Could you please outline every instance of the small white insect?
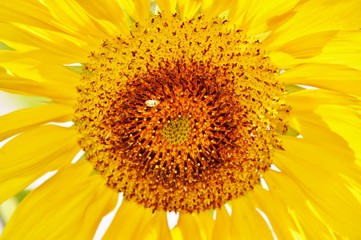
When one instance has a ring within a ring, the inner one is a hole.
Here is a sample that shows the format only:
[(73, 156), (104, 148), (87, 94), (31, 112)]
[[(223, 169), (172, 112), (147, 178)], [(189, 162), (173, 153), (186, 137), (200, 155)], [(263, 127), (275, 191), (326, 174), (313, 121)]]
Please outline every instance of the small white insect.
[(109, 135), (110, 137), (111, 132), (108, 132), (105, 138), (106, 139), (108, 139)]
[(159, 103), (159, 101), (155, 100), (148, 100), (144, 102), (146, 103), (145, 104), (149, 107), (154, 107), (158, 105)]

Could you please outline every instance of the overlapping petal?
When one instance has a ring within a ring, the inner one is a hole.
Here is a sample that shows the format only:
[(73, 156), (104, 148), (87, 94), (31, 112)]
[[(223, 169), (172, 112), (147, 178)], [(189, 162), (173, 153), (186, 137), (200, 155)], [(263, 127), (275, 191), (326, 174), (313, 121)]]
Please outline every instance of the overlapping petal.
[(95, 232), (100, 221), (104, 215), (114, 208), (117, 199), (117, 195), (109, 189), (104, 186), (99, 176), (95, 175), (91, 175), (92, 169), (90, 165), (86, 162), (80, 162), (63, 169), (41, 186), (30, 193), (21, 203), (12, 217), (2, 235), (2, 239), (91, 239)]
[(9, 75), (4, 75), (0, 77), (0, 89), (8, 92), (13, 93), (34, 96), (39, 96), (46, 97), (55, 101), (56, 102), (64, 104), (74, 104), (76, 97), (76, 88), (77, 82), (64, 82), (48, 80), (41, 83), (30, 79)]
[[(361, 96), (360, 82), (361, 76), (361, 71), (356, 70), (343, 65), (325, 64), (313, 64), (309, 63), (300, 65), (295, 68), (290, 69), (280, 76), (280, 79), (289, 84), (300, 84), (317, 87), (318, 88), (326, 89), (346, 93), (344, 94), (349, 94)], [(321, 72), (323, 74), (317, 74)]]
[(104, 239), (115, 239), (113, 238), (126, 239), (172, 239), (167, 220), (166, 212), (158, 212), (152, 213), (152, 209), (144, 209), (136, 204), (124, 200), (114, 219), (104, 236)]
[[(230, 228), (232, 239), (238, 239), (242, 240), (253, 239), (271, 239), (273, 238), (271, 230), (268, 226), (266, 222), (259, 213), (248, 197), (244, 197), (236, 200), (232, 202), (232, 206), (231, 223), (231, 230)], [(247, 228), (247, 231), (243, 230)]]
[(76, 138), (74, 129), (65, 128), (56, 126), (40, 126), (42, 127), (35, 128), (17, 136), (0, 149), (0, 203), (17, 193), (47, 172), (53, 170), (55, 170), (71, 162), (77, 152), (80, 150), (75, 140)]
[(361, 24), (361, 20), (359, 17), (359, 10), (361, 6), (361, 2), (357, 0), (352, 0), (345, 2), (322, 0), (318, 1), (304, 1), (305, 3), (298, 7), (294, 17), (285, 22), (270, 34), (265, 41), (265, 43), (270, 51), (276, 50), (286, 43), (312, 34), (336, 30), (357, 30)]
[[(2, 127), (0, 130), (0, 141), (5, 140), (5, 139), (14, 135), (33, 128), (52, 121), (67, 121), (71, 120), (72, 114), (72, 108), (68, 106), (59, 104), (47, 104), (15, 111), (0, 117), (0, 124)], [(30, 119), (29, 116), (33, 116)]]

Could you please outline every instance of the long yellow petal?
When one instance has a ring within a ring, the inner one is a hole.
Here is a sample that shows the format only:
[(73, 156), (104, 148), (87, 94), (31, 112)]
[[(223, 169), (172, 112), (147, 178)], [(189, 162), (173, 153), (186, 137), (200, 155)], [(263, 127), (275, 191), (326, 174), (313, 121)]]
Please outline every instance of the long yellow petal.
[(227, 1), (204, 0), (202, 2), (201, 9), (205, 19), (210, 19), (215, 18), (220, 14), (226, 11), (232, 10), (236, 8), (237, 6), (237, 1), (233, 0)]
[(80, 79), (79, 73), (70, 70), (72, 69), (63, 65), (57, 64), (48, 64), (48, 62), (40, 62), (25, 56), (26, 54), (15, 51), (0, 51), (0, 65), (13, 74), (20, 77), (31, 79), (37, 82), (42, 82), (47, 81), (50, 79), (54, 81), (65, 82), (65, 83), (76, 82)]
[(178, 10), (179, 13), (182, 19), (189, 19), (195, 16), (195, 15), (199, 10), (201, 6), (201, 1), (199, 0), (192, 1), (190, 0), (178, 0), (177, 4)]
[(323, 48), (337, 35), (338, 31), (336, 29), (331, 31), (326, 31), (314, 33), (304, 36), (298, 38), (290, 41), (281, 46), (278, 47), (277, 50), (278, 51), (288, 54), (296, 58), (308, 58), (316, 56), (322, 53)]
[(150, 5), (151, 1), (137, 0), (119, 0), (119, 2), (121, 6), (127, 15), (135, 21), (138, 22), (144, 23), (148, 18), (149, 20), (150, 12)]
[(149, 221), (144, 227), (145, 228), (138, 229), (138, 233), (137, 233), (135, 238), (133, 239), (155, 240), (155, 239), (170, 240), (172, 239), (169, 227), (168, 225), (166, 212), (160, 211), (156, 211), (153, 216)]
[(57, 64), (80, 62), (85, 62), (87, 57), (92, 49), (99, 44), (99, 40), (95, 41), (95, 40), (86, 39), (84, 42), (80, 36), (79, 38), (71, 36), (62, 32), (53, 31), (25, 25), (17, 25), (13, 23), (0, 23), (1, 30), (0, 35), (1, 40), (16, 50), (22, 53), (26, 56), (42, 62)]
[(79, 163), (63, 169), (37, 189), (33, 190), (20, 204), (5, 228), (3, 233), (2, 238), (7, 239), (91, 239), (93, 236), (102, 217), (114, 207), (117, 200), (117, 195), (111, 190), (105, 187), (99, 175), (90, 175), (92, 170), (90, 164), (86, 162), (79, 162)]
[[(84, 8), (75, 1), (49, 0), (45, 0), (44, 5), (48, 8), (52, 15), (55, 21), (59, 22), (62, 25), (58, 26), (65, 29), (63, 30), (76, 37), (82, 38), (81, 36), (97, 37), (102, 38), (110, 35), (111, 34), (108, 30), (106, 25), (102, 25), (102, 22), (97, 21), (97, 19), (93, 18)], [(116, 29), (112, 29), (113, 31)]]
[(72, 107), (64, 105), (58, 104), (47, 104), (43, 105), (19, 110), (15, 111), (3, 116), (0, 116), (0, 141), (33, 127), (52, 121), (70, 121), (73, 111)]
[[(118, 193), (113, 190), (108, 188), (103, 181), (99, 175), (93, 180), (96, 188), (92, 187), (90, 200), (88, 203), (88, 207), (84, 209), (84, 213), (82, 219), (77, 223), (83, 226), (78, 230), (77, 234), (79, 237), (79, 239), (87, 239), (87, 238), (91, 239), (99, 225), (100, 222), (104, 216), (114, 209), (118, 199)], [(76, 231), (75, 225), (70, 227), (75, 228), (75, 233)]]
[(125, 22), (124, 15), (116, 1), (102, 1), (101, 5), (78, 0), (79, 1), (41, 1), (31, 0), (24, 3), (22, 1), (14, 0), (16, 1), (2, 4), (1, 28), (0, 38), (10, 46), (18, 51), (27, 52), (27, 55), (42, 62), (48, 62), (60, 64), (65, 63), (84, 62), (91, 51), (95, 49), (100, 44), (102, 39), (108, 38), (115, 34), (124, 33), (127, 29)]
[(232, 202), (232, 209), (231, 220), (230, 224), (231, 228), (232, 239), (246, 240), (251, 239), (263, 239), (261, 240), (273, 239), (271, 231), (264, 220), (258, 212), (257, 212), (255, 207), (250, 203), (248, 198), (245, 196)]
[(309, 60), (309, 62), (322, 63), (326, 63), (346, 65), (352, 68), (356, 69), (361, 70), (361, 32), (359, 29), (355, 31), (343, 31), (338, 33), (337, 36), (324, 47), (322, 54), (313, 58)]
[(71, 162), (77, 152), (80, 150), (76, 142), (75, 131), (72, 129), (55, 126), (42, 126), (17, 136), (0, 149), (0, 203), (20, 191), (48, 171), (55, 170)]
[(104, 240), (111, 239), (111, 240), (116, 239), (128, 240), (135, 239), (137, 232), (144, 228), (147, 222), (149, 222), (152, 217), (152, 212), (150, 209), (146, 209), (134, 203), (123, 200), (122, 204), (116, 214), (111, 224), (105, 234), (103, 238)]
[[(311, 116), (315, 117), (315, 113), (318, 108), (325, 105), (340, 106), (344, 106), (355, 112), (360, 112), (360, 100), (357, 98), (343, 93), (320, 89), (316, 90), (305, 90), (289, 94), (288, 99), (288, 103), (292, 106), (290, 126), (300, 133), (301, 132), (300, 125), (299, 121), (303, 119), (307, 122), (311, 122), (314, 126), (322, 126), (323, 128), (327, 128), (322, 121), (316, 122), (312, 122), (312, 120), (308, 119)], [(321, 120), (319, 114), (314, 120)], [(354, 127), (358, 127), (355, 124)], [(303, 103), (307, 102), (307, 104)], [(293, 124), (298, 123), (295, 125)]]
[(81, 0), (76, 0), (77, 3), (91, 16), (98, 21), (105, 21), (108, 23), (112, 24), (112, 29), (116, 29), (115, 32), (119, 32), (124, 33), (129, 31), (125, 16), (118, 1), (110, 0), (95, 1)]
[(361, 230), (358, 224), (361, 220), (361, 202), (357, 200), (348, 187), (351, 183), (346, 181), (342, 176), (346, 176), (357, 182), (361, 182), (361, 168), (355, 164), (355, 157), (352, 151), (348, 147), (346, 142), (336, 134), (319, 125), (314, 124), (315, 118), (319, 122), (323, 120), (309, 116), (300, 120), (302, 128), (301, 134), (305, 137), (301, 139), (295, 138), (286, 138), (284, 144), (285, 152), (279, 153), (276, 157), (275, 165), (280, 169), (298, 184), (307, 193), (312, 204), (319, 214), (321, 219), (337, 233), (357, 239)]
[[(316, 90), (305, 90), (289, 94), (287, 99), (288, 103), (292, 107), (291, 116), (290, 114), (291, 120), (290, 124), (292, 125), (293, 121), (298, 122), (298, 126), (291, 126), (300, 133), (301, 127), (299, 122), (303, 120), (312, 124), (316, 127), (317, 126), (322, 126), (322, 128), (328, 127), (321, 120), (321, 116), (315, 115), (315, 111), (320, 107), (325, 105), (340, 106), (344, 106), (349, 108), (356, 112), (360, 110), (359, 103), (360, 105), (360, 100), (352, 96), (343, 93), (320, 89)], [(314, 122), (308, 117), (316, 117), (312, 120), (320, 120), (319, 122)], [(303, 103), (307, 102), (307, 104)]]
[[(4, 1), (1, 3), (2, 13), (0, 16), (0, 22), (12, 22), (21, 23), (46, 29), (51, 30), (58, 30), (49, 23), (52, 17), (49, 11), (40, 1), (36, 0), (30, 0), (26, 1), (18, 0), (12, 1)], [(21, 16), (21, 18), (18, 17)]]
[(175, 0), (158, 0), (156, 1), (159, 6), (161, 11), (169, 12), (171, 13), (175, 13), (176, 11), (177, 1)]
[[(286, 69), (296, 66), (300, 64), (309, 63), (327, 64), (344, 65), (350, 68), (361, 70), (361, 30), (354, 30), (352, 31), (338, 31), (336, 35), (331, 40), (317, 38), (302, 44), (300, 40), (308, 38), (310, 36), (305, 36), (294, 40), (290, 40), (283, 45), (289, 47), (285, 51), (274, 49), (267, 49), (270, 51), (270, 59), (281, 68)], [(306, 46), (313, 48), (312, 52), (317, 53), (323, 42), (326, 43), (319, 54), (310, 58), (296, 58), (305, 54), (311, 56)], [(296, 47), (295, 56), (293, 54), (291, 42), (297, 43), (298, 49)], [(313, 34), (315, 36), (322, 34), (324, 33), (321, 32)]]
[(292, 218), (295, 220), (298, 232), (302, 234), (304, 239), (336, 239), (330, 228), (322, 222), (322, 219), (319, 219), (309, 207), (308, 204), (310, 201), (311, 196), (302, 191), (302, 188), (298, 185), (283, 172), (279, 172), (269, 171), (265, 176), (266, 181), (271, 193), (278, 199), (282, 202), (282, 204), (288, 207), (289, 211), (288, 211)]
[(322, 117), (322, 118), (330, 128), (333, 131), (339, 135), (346, 140), (349, 146), (353, 151), (358, 164), (361, 166), (361, 147), (360, 143), (361, 129), (360, 113), (358, 113), (346, 106), (340, 106), (324, 105), (317, 108), (315, 112)]
[(185, 213), (180, 213), (179, 219), (177, 224), (175, 228), (172, 229), (172, 235), (173, 239), (173, 232), (179, 232), (180, 238), (185, 240), (188, 239), (197, 240), (201, 240), (202, 238), (201, 233), (201, 229), (198, 225), (194, 218), (195, 217), (191, 214)]
[(216, 218), (215, 222), (212, 236), (212, 240), (231, 240), (230, 225), (230, 217), (227, 211), (226, 211), (225, 207), (220, 208), (222, 209), (217, 209), (216, 212)]
[[(360, 221), (359, 216), (361, 216), (360, 203), (353, 191), (357, 192), (361, 190), (359, 185), (352, 184), (352, 182), (345, 180), (345, 176), (355, 182), (360, 182), (361, 168), (356, 165), (357, 157), (354, 151), (349, 148), (349, 144), (343, 138), (331, 131), (322, 118), (331, 123), (340, 122), (344, 125), (348, 124), (347, 131), (350, 132), (354, 129), (355, 133), (360, 130), (360, 121), (352, 107), (352, 98), (341, 98), (324, 91), (313, 91), (313, 94), (307, 92), (294, 94), (290, 99), (292, 103), (297, 95), (304, 95), (303, 102), (308, 98), (310, 103), (305, 106), (298, 104), (293, 104), (294, 108), (293, 114), (297, 119), (301, 127), (300, 132), (303, 136), (303, 139), (286, 138), (285, 145), (286, 152), (280, 156), (276, 163), (282, 170), (286, 171), (297, 184), (302, 185), (310, 196), (314, 196), (314, 201), (312, 205), (324, 221), (335, 231), (345, 235), (354, 236), (358, 236), (357, 228), (354, 223)], [(353, 145), (357, 147), (357, 152), (359, 155), (359, 148), (354, 137), (350, 136)], [(335, 107), (343, 102), (344, 107)], [(345, 133), (338, 128), (334, 129), (338, 131)], [(322, 99), (318, 96), (321, 92)], [(340, 115), (346, 113), (351, 115)], [(302, 97), (297, 100), (302, 101)], [(302, 155), (298, 154), (302, 151)]]
[(354, 155), (349, 157), (350, 159), (360, 161), (361, 149), (359, 142), (359, 137), (361, 129), (360, 112), (360, 98), (337, 92), (318, 89), (320, 90), (302, 91), (297, 92), (289, 95), (288, 100), (292, 107), (291, 115), (293, 120), (298, 123), (298, 130), (303, 136), (307, 136), (307, 140), (317, 141), (312, 133), (312, 128), (320, 128), (317, 130), (324, 131), (327, 133), (331, 131), (337, 134), (333, 138), (333, 140), (339, 140), (342, 145), (335, 146), (346, 150), (344, 143), (346, 140)]
[(213, 218), (213, 210), (208, 211), (202, 212), (201, 212), (193, 216), (199, 227), (201, 231), (202, 240), (203, 239), (211, 239), (213, 233), (213, 229), (215, 224), (215, 222)]
[(258, 1), (247, 0), (243, 1), (238, 1), (238, 6), (230, 11), (229, 20), (242, 28), (247, 34), (251, 36), (267, 32), (274, 29), (276, 21), (276, 18), (286, 18), (288, 13), (292, 11), (301, 1), (295, 0), (290, 0), (262, 1)]
[(298, 8), (294, 17), (283, 23), (282, 26), (274, 31), (266, 38), (265, 43), (268, 49), (272, 51), (292, 40), (315, 33), (337, 30), (353, 30), (358, 29), (361, 24), (361, 20), (359, 17), (359, 10), (361, 7), (361, 2), (357, 0), (350, 0), (346, 2), (322, 0), (317, 1), (308, 1)]
[(288, 84), (298, 84), (307, 85), (330, 90), (343, 92), (349, 94), (357, 95), (361, 96), (361, 86), (360, 88), (361, 71), (349, 68), (343, 65), (323, 64), (304, 64), (299, 66), (292, 68), (288, 70), (283, 74), (281, 74), (280, 79), (281, 80)]
[[(5, 22), (19, 24), (24, 24), (29, 26), (53, 31), (66, 33), (80, 38), (84, 37), (95, 36), (102, 34), (107, 31), (107, 24), (103, 25), (103, 22), (96, 20), (109, 19), (111, 15), (115, 21), (115, 16), (118, 15), (118, 22), (121, 18), (121, 13), (118, 4), (114, 1), (109, 1), (109, 5), (104, 0), (102, 5), (97, 5), (102, 7), (102, 12), (109, 10), (107, 16), (99, 14), (101, 11), (98, 7), (98, 14), (95, 14), (91, 9), (95, 7), (93, 3), (88, 3), (87, 7), (82, 0), (74, 1), (43, 1), (31, 0), (24, 2), (20, 0), (15, 0), (11, 2), (3, 2), (1, 6), (3, 10), (1, 17), (0, 15), (1, 22)], [(19, 6), (23, 6), (20, 9)], [(23, 16), (20, 18), (17, 16)], [(108, 31), (107, 34), (111, 34)]]
[(265, 214), (269, 220), (272, 227), (272, 230), (279, 239), (294, 239), (294, 234), (298, 233), (296, 224), (292, 217), (289, 215), (287, 207), (275, 196), (271, 192), (264, 189), (259, 185), (247, 196), (249, 201), (253, 206), (253, 208), (257, 208)]
[(48, 81), (40, 83), (26, 78), (17, 77), (15, 76), (8, 75), (6, 76), (2, 76), (0, 80), (0, 89), (11, 93), (22, 94), (34, 96), (40, 96), (47, 97), (55, 101), (60, 103), (69, 104), (73, 105), (76, 98), (76, 82), (72, 83), (65, 83), (57, 81)]

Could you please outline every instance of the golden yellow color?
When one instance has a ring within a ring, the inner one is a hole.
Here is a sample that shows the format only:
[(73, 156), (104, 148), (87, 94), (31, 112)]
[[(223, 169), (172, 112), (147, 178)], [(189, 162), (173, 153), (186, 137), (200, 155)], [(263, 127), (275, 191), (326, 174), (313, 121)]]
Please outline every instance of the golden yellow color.
[[(205, 20), (203, 16), (199, 16), (195, 19), (183, 20), (176, 14), (168, 16), (163, 13), (151, 19), (145, 27), (136, 22), (130, 36), (126, 37), (119, 35), (102, 43), (99, 50), (91, 53), (89, 60), (85, 65), (80, 84), (77, 88), (79, 92), (74, 121), (79, 133), (79, 144), (85, 150), (87, 158), (99, 173), (106, 178), (108, 186), (124, 194), (125, 199), (137, 202), (141, 205), (154, 210), (197, 212), (220, 207), (228, 201), (244, 195), (253, 189), (273, 161), (273, 148), (281, 148), (280, 135), (286, 132), (286, 120), (288, 110), (285, 103), (285, 89), (282, 83), (277, 81), (278, 70), (270, 63), (258, 40), (250, 39), (239, 29), (232, 30), (226, 20)], [(147, 106), (147, 101), (157, 101), (157, 105)]]
[[(361, 39), (360, 1), (300, 0), (253, 1), (127, 0), (83, 1), (15, 0), (2, 3), (0, 9), (0, 90), (18, 95), (35, 96), (42, 101), (36, 106), (18, 110), (0, 117), (0, 138), (7, 141), (0, 149), (0, 201), (4, 202), (24, 189), (32, 190), (19, 205), (6, 225), (0, 239), (90, 239), (94, 238), (115, 239), (275, 239), (361, 239), (361, 201), (361, 123), (360, 119)], [(56, 174), (34, 189), (30, 184), (51, 170)], [(102, 220), (111, 210), (115, 214), (108, 227)], [(175, 217), (169, 211), (178, 212), (175, 224), (167, 224)]]

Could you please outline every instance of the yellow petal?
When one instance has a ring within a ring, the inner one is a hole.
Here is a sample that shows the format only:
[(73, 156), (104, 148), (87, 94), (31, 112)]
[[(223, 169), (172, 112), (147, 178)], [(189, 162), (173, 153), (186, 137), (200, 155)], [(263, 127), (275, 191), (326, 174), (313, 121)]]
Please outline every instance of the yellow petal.
[(230, 217), (228, 213), (225, 208), (225, 207), (220, 208), (222, 209), (217, 209), (216, 212), (216, 218), (215, 222), (212, 236), (212, 240), (231, 240), (230, 229)]
[(58, 104), (48, 104), (44, 105), (23, 109), (16, 111), (10, 113), (0, 117), (0, 141), (12, 136), (18, 133), (42, 124), (52, 121), (70, 121), (73, 111), (72, 107), (64, 105)]
[(231, 10), (231, 11), (235, 9), (237, 5), (237, 1), (233, 0), (227, 1), (204, 0), (202, 2), (201, 11), (202, 9), (202, 14), (204, 15), (205, 19), (211, 19), (216, 17), (223, 12), (228, 11), (226, 10)]
[(2, 237), (5, 239), (92, 239), (97, 227), (103, 216), (115, 206), (117, 199), (117, 194), (103, 185), (104, 184), (99, 175), (92, 175), (90, 176), (92, 169), (89, 163), (83, 161), (61, 170), (53, 177), (38, 188), (32, 191), (20, 204), (5, 228)]
[[(43, 97), (39, 97), (20, 95), (8, 93), (1, 91), (0, 92), (0, 118), (1, 118), (7, 114), (11, 113), (18, 110), (42, 105), (49, 103), (49, 99)], [(1, 131), (1, 126), (0, 128), (0, 133)], [(1, 135), (0, 138), (1, 140)]]
[[(97, 4), (90, 3), (86, 4), (82, 1), (41, 1), (30, 0), (25, 4), (20, 1), (16, 1), (10, 4), (6, 3), (4, 7), (3, 20), (0, 25), (2, 30), (0, 34), (0, 38), (10, 46), (15, 49), (22, 52), (26, 52), (27, 56), (38, 60), (41, 62), (49, 62), (57, 64), (85, 62), (91, 50), (94, 50), (100, 43), (101, 39), (108, 38), (114, 34), (124, 33), (127, 28), (123, 14), (119, 6), (116, 1), (102, 1), (101, 9)], [(104, 17), (106, 12), (108, 17)]]
[(313, 33), (306, 36), (303, 36), (296, 39), (292, 40), (277, 48), (277, 50), (290, 55), (297, 58), (308, 58), (316, 56), (322, 53), (323, 48), (335, 37), (338, 32), (334, 30), (332, 31), (328, 31)]
[(272, 26), (268, 26), (276, 21), (271, 22), (274, 18), (283, 16), (289, 12), (297, 6), (301, 1), (293, 0), (287, 1), (289, 0), (263, 1), (259, 1), (247, 0), (245, 1), (238, 1), (238, 6), (230, 11), (230, 21), (241, 27), (247, 34), (251, 36), (259, 34), (273, 30)]
[(336, 37), (325, 46), (321, 55), (315, 57), (309, 60), (309, 62), (338, 64), (345, 65), (356, 69), (361, 70), (361, 33), (360, 29), (355, 31), (343, 31), (338, 33)]
[(15, 0), (13, 1), (3, 1), (1, 5), (2, 12), (0, 16), (1, 22), (13, 22), (26, 24), (31, 26), (35, 26), (46, 29), (53, 30), (57, 29), (49, 23), (52, 18), (51, 14), (48, 10), (40, 1), (36, 0), (29, 0), (25, 2), (21, 0)]
[(175, 13), (176, 11), (177, 1), (173, 0), (158, 0), (156, 1), (159, 6), (161, 11), (169, 12), (171, 13)]
[(278, 199), (271, 192), (264, 189), (259, 185), (248, 195), (249, 201), (253, 206), (253, 208), (256, 208), (263, 212), (267, 217), (269, 219), (272, 230), (279, 239), (295, 239), (293, 234), (298, 232), (297, 227), (294, 221), (290, 215), (289, 215), (287, 207)]
[(145, 209), (141, 206), (134, 203), (123, 200), (122, 204), (116, 214), (111, 224), (105, 234), (103, 238), (104, 240), (111, 239), (121, 239), (128, 240), (135, 239), (136, 234), (142, 229), (143, 229), (147, 222), (149, 222), (152, 217), (152, 211), (149, 209)]
[[(282, 69), (288, 69), (299, 64), (310, 63), (344, 65), (350, 68), (361, 70), (361, 31), (357, 30), (353, 31), (338, 31), (336, 35), (328, 41), (323, 41), (327, 39), (316, 38), (302, 44), (301, 40), (306, 38), (309, 36), (302, 37), (298, 39), (289, 41), (297, 43), (298, 49), (296, 52), (301, 53), (301, 57), (304, 50), (306, 55), (309, 50), (303, 46), (313, 47), (317, 47), (311, 50), (319, 55), (317, 55), (307, 59), (303, 58), (298, 58), (297, 54), (292, 57), (292, 45), (288, 42), (283, 46), (288, 46), (287, 52), (269, 48), (270, 54), (270, 59)], [(322, 46), (322, 42), (326, 43), (321, 52), (318, 54), (317, 49)], [(312, 35), (316, 36), (324, 33), (320, 32)]]
[(36, 82), (29, 79), (8, 75), (0, 78), (0, 89), (9, 92), (18, 94), (22, 94), (34, 96), (40, 96), (47, 97), (56, 101), (57, 102), (67, 104), (71, 104), (73, 105), (76, 98), (76, 82), (70, 83), (65, 83), (57, 81)]
[(215, 222), (213, 219), (213, 210), (208, 210), (210, 211), (201, 212), (193, 216), (199, 227), (201, 232), (202, 239), (211, 239), (213, 233), (213, 229), (215, 224)]
[(278, 199), (282, 202), (282, 204), (288, 207), (290, 215), (295, 222), (297, 227), (298, 233), (305, 239), (336, 239), (330, 228), (322, 222), (322, 219), (319, 219), (317, 215), (314, 214), (313, 210), (309, 208), (308, 203), (312, 198), (312, 196), (310, 196), (300, 188), (300, 186), (295, 183), (293, 179), (290, 179), (286, 174), (272, 171), (269, 171), (265, 176), (266, 181), (271, 193)]
[(133, 21), (144, 23), (149, 18), (150, 14), (150, 5), (151, 1), (137, 0), (119, 0), (120, 4), (123, 9), (128, 16), (132, 18)]
[(80, 77), (79, 74), (72, 71), (68, 68), (63, 65), (57, 64), (48, 64), (48, 62), (40, 62), (30, 58), (24, 56), (25, 54), (15, 51), (0, 51), (0, 65), (13, 74), (20, 77), (31, 79), (38, 82), (42, 82), (47, 81), (50, 79), (54, 81), (64, 82), (69, 83), (78, 81)]
[[(53, 31), (36, 27), (29, 26), (25, 24), (21, 25), (17, 25), (10, 23), (0, 23), (1, 30), (0, 35), (0, 39), (13, 48), (22, 53), (26, 56), (42, 62), (58, 64), (81, 62), (85, 62), (87, 56), (92, 48), (97, 46), (99, 40), (95, 42), (89, 40), (85, 41), (80, 38), (74, 37), (71, 36), (62, 32)], [(90, 44), (94, 47), (89, 47)]]
[(44, 5), (48, 8), (52, 15), (55, 21), (61, 24), (59, 27), (64, 29), (66, 32), (76, 37), (82, 38), (82, 36), (95, 38), (97, 37), (101, 38), (101, 39), (112, 34), (108, 31), (107, 26), (101, 24), (103, 23), (94, 18), (80, 5), (75, 1), (45, 0)]
[(257, 212), (255, 207), (250, 203), (248, 198), (245, 196), (232, 202), (232, 210), (230, 226), (231, 228), (232, 239), (246, 240), (251, 239), (261, 239), (265, 240), (269, 239), (273, 239), (271, 231), (264, 220), (258, 212)]
[(92, 1), (84, 0), (75, 0), (86, 12), (99, 21), (106, 21), (111, 24), (112, 24), (112, 28), (117, 29), (115, 32), (125, 32), (129, 31), (126, 20), (125, 16), (118, 2), (113, 0)]
[(298, 8), (296, 13), (293, 18), (292, 18), (270, 34), (265, 41), (268, 49), (272, 51), (290, 41), (301, 37), (320, 32), (324, 32), (336, 30), (353, 30), (358, 29), (361, 24), (361, 20), (359, 16), (359, 10), (361, 7), (361, 2), (357, 0), (350, 0), (346, 2), (323, 0), (317, 1), (308, 1)]
[[(355, 106), (359, 105), (360, 101), (356, 98), (339, 92), (330, 91), (328, 90), (319, 89), (315, 90), (305, 90), (296, 92), (289, 95), (287, 101), (292, 107), (291, 115), (296, 115), (300, 117), (304, 114), (308, 112), (312, 112), (318, 107), (322, 105), (334, 105)], [(307, 104), (303, 103), (307, 102)]]
[(6, 72), (10, 72), (15, 75), (32, 79), (36, 81), (43, 81), (41, 76), (40, 75), (38, 70), (33, 66), (39, 65), (39, 62), (32, 59), (26, 58), (20, 53), (16, 51), (0, 51), (0, 64), (4, 69), (4, 75), (6, 75)]
[(170, 240), (172, 239), (170, 231), (167, 220), (167, 216), (166, 212), (160, 211), (156, 211), (152, 217), (143, 228), (138, 229), (138, 233), (134, 239), (154, 240), (155, 239)]
[[(356, 166), (352, 166), (352, 163), (348, 163), (349, 157), (340, 146), (340, 142), (336, 140), (331, 141), (329, 137), (319, 136), (318, 142), (330, 142), (328, 147), (321, 148), (314, 142), (305, 142), (304, 139), (289, 139), (285, 142), (284, 146), (286, 150), (284, 154), (277, 156), (277, 160), (276, 165), (292, 179), (304, 190), (308, 197), (311, 204), (316, 210), (319, 215), (321, 220), (335, 232), (357, 239), (359, 237), (358, 224), (361, 220), (361, 207), (360, 203), (354, 196), (347, 187), (347, 183), (341, 175), (347, 176), (360, 182), (360, 170), (356, 170)], [(318, 136), (319, 132), (313, 131)], [(302, 155), (298, 154), (302, 151)]]
[(354, 155), (349, 158), (359, 160), (361, 153), (358, 136), (361, 130), (360, 113), (360, 99), (355, 97), (336, 92), (324, 90), (312, 90), (310, 91), (300, 91), (289, 95), (288, 101), (292, 107), (291, 117), (298, 123), (298, 130), (303, 136), (307, 136), (307, 140), (316, 142), (317, 138), (312, 133), (312, 128), (318, 128), (319, 131), (325, 131), (328, 135), (331, 130), (335, 133), (333, 140), (338, 140), (343, 145), (337, 145), (337, 147), (342, 147), (340, 151), (345, 148), (344, 142), (346, 140)]
[(193, 1), (189, 0), (178, 0), (177, 5), (178, 11), (182, 19), (189, 19), (195, 16), (195, 15), (199, 10), (201, 6), (201, 0), (197, 0)]
[(284, 143), (285, 152), (280, 152), (276, 157), (275, 165), (285, 174), (295, 181), (307, 194), (309, 200), (316, 210), (324, 223), (332, 228), (334, 232), (351, 237), (355, 240), (360, 232), (360, 228), (358, 224), (361, 220), (361, 204), (350, 191), (348, 187), (351, 183), (346, 181), (342, 176), (346, 176), (357, 182), (361, 182), (361, 170), (355, 163), (355, 157), (353, 153), (348, 147), (346, 142), (336, 134), (319, 125), (314, 124), (315, 120), (320, 123), (322, 121), (318, 117), (307, 116), (300, 120), (302, 128), (301, 134), (305, 137), (301, 139), (295, 138), (285, 138)]
[[(325, 90), (317, 89), (319, 90), (305, 90), (290, 94), (288, 97), (288, 102), (292, 107), (290, 122), (290, 127), (294, 128), (300, 134), (302, 126), (300, 124), (301, 121), (308, 123), (316, 127), (329, 128), (321, 120), (322, 115), (315, 115), (317, 109), (323, 106), (344, 106), (353, 112), (352, 115), (357, 114), (357, 112), (360, 112), (360, 100), (354, 97), (342, 93)], [(354, 129), (359, 128), (359, 123), (351, 125)], [(342, 119), (343, 116), (338, 115), (339, 119)], [(335, 113), (333, 116), (336, 117)], [(323, 119), (326, 121), (328, 119)], [(307, 102), (307, 104), (303, 103)]]
[(72, 129), (55, 126), (42, 126), (17, 136), (0, 149), (0, 202), (2, 202), (15, 194), (44, 174), (49, 171), (57, 169), (71, 162), (77, 152), (80, 150), (76, 142), (75, 131)]
[(361, 126), (360, 115), (356, 112), (348, 107), (344, 106), (322, 105), (315, 110), (316, 113), (322, 117), (322, 118), (330, 128), (333, 131), (339, 135), (346, 140), (349, 146), (353, 151), (358, 162), (357, 162), (361, 167), (361, 144), (360, 146)]
[(179, 239), (184, 239), (184, 240), (188, 239), (197, 240), (201, 240), (202, 238), (201, 234), (201, 230), (194, 218), (195, 217), (191, 214), (184, 213), (180, 213), (179, 219), (176, 227), (172, 229), (172, 236), (174, 240), (174, 237), (173, 232), (178, 232), (179, 230)]
[[(98, 227), (100, 222), (104, 216), (110, 212), (115, 208), (118, 198), (118, 193), (111, 189), (107, 187), (99, 175), (94, 178), (94, 186), (97, 186), (91, 188), (91, 194), (90, 201), (88, 202), (88, 206), (84, 211), (82, 219), (79, 223), (83, 226), (78, 230), (77, 234), (79, 237), (79, 239), (87, 239), (87, 238), (91, 239)], [(74, 228), (74, 226), (71, 227)]]
[(361, 71), (355, 70), (342, 65), (322, 64), (303, 64), (290, 69), (280, 76), (280, 80), (281, 80), (288, 84), (296, 84), (307, 85), (325, 89), (328, 89), (361, 96), (360, 80), (361, 78)]

